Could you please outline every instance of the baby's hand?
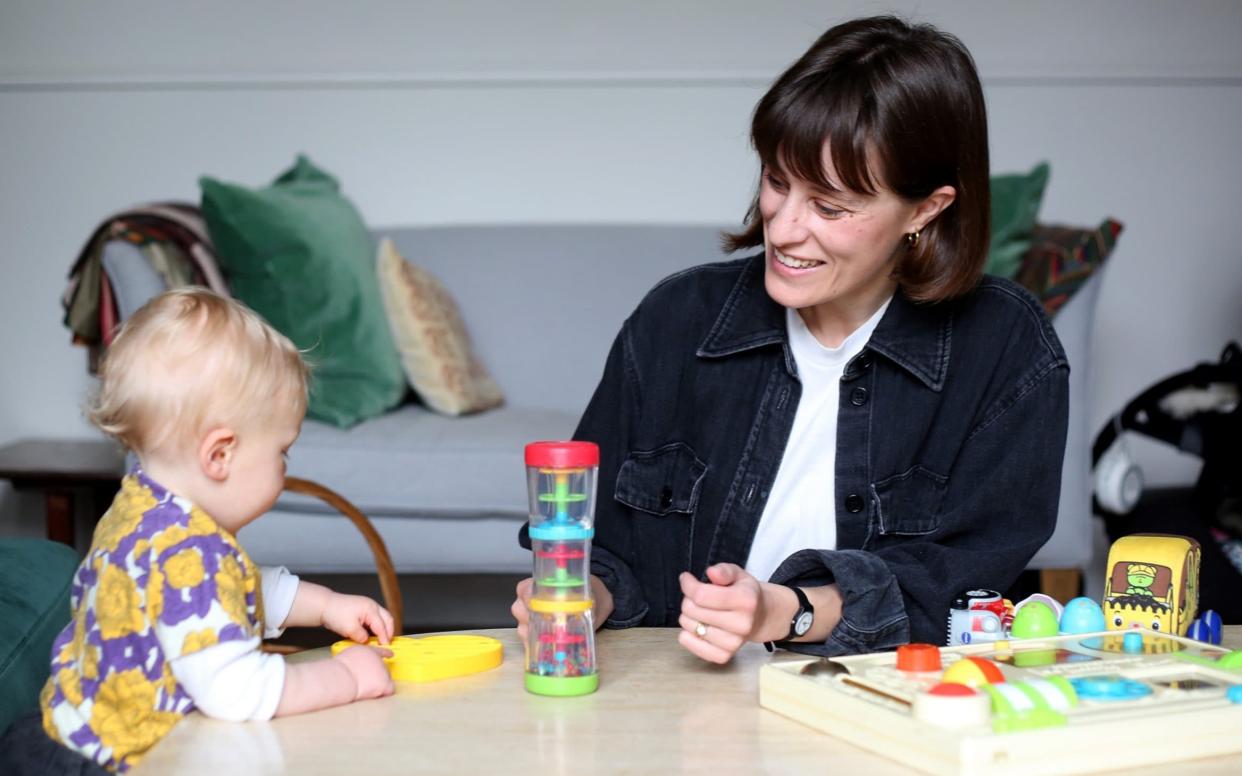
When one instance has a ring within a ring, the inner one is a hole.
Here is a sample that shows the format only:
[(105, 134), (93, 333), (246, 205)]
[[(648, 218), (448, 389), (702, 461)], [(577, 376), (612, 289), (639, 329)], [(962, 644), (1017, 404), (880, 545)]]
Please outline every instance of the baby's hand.
[(368, 630), (376, 636), (381, 644), (388, 644), (391, 640), (394, 626), (391, 614), (372, 599), (362, 596), (346, 595), (332, 592), (324, 607), (322, 618), (323, 626), (341, 635), (360, 643), (367, 642), (369, 635)]
[(394, 691), (394, 683), (383, 661), (384, 657), (393, 655), (390, 650), (382, 650), (361, 645), (348, 647), (332, 659), (341, 661), (353, 677), (357, 686), (355, 700), (375, 698), (391, 695)]

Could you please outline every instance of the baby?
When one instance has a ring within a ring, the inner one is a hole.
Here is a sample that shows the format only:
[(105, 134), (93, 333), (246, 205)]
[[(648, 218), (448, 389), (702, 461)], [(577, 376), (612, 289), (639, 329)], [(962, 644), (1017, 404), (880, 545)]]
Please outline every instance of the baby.
[(42, 725), (49, 737), (114, 772), (129, 769), (190, 710), (226, 720), (263, 720), (391, 694), (394, 688), (379, 650), (357, 645), (331, 659), (293, 664), (260, 650), (260, 639), (277, 635), (287, 626), (323, 626), (362, 643), (372, 633), (387, 644), (394, 630), (391, 615), (369, 598), (342, 595), (294, 577), (284, 568), (258, 570), (235, 537), (238, 531), (270, 508), (283, 489), (286, 453), (299, 435), (307, 400), (308, 370), (294, 344), (241, 304), (201, 289), (180, 289), (156, 297), (127, 321), (102, 362), (100, 391), (90, 411), (92, 421), (135, 453), (138, 460), (95, 532), (91, 547), (72, 584), (73, 619), (54, 642), (50, 677), (41, 695)]

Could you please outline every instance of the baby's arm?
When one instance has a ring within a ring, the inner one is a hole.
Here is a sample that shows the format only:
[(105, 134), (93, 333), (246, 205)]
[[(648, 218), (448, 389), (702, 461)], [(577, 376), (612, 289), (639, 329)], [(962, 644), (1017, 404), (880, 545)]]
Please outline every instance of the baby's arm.
[(347, 648), (332, 659), (287, 665), (285, 685), (275, 716), (285, 716), (345, 704), (357, 700), (380, 697), (392, 694), (395, 688), (379, 650), (364, 645)]
[(358, 700), (392, 694), (393, 685), (379, 651), (366, 647), (353, 647), (330, 659), (288, 665), (282, 656), (261, 652), (257, 638), (224, 642), (170, 661), (174, 675), (200, 711), (208, 716), (233, 721), (262, 720), (346, 704)]
[(371, 632), (377, 636), (381, 644), (386, 644), (392, 639), (394, 624), (391, 614), (370, 598), (336, 593), (323, 586), (299, 580), (297, 591), (285, 622), (286, 626), (323, 626), (354, 641), (365, 642)]

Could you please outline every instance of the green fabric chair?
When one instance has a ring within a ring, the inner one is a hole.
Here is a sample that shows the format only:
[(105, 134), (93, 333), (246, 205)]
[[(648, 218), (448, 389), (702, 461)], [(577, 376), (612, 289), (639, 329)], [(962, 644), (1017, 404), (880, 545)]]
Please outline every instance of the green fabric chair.
[(70, 620), (70, 593), (73, 576), (80, 561), (78, 554), (66, 545), (46, 540), (0, 538), (0, 733), (17, 718), (37, 710), (39, 693), (49, 674), (52, 643), (60, 631)]

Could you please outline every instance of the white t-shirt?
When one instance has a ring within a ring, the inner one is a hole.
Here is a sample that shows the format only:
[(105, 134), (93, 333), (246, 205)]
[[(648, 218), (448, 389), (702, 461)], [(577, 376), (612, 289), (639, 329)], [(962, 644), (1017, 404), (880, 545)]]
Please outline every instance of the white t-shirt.
[(838, 348), (826, 348), (813, 336), (797, 310), (786, 308), (787, 332), (802, 388), (801, 396), (781, 463), (761, 517), (746, 565), (746, 571), (765, 582), (783, 561), (795, 552), (805, 549), (830, 550), (836, 548), (835, 470), (840, 384), (846, 364), (863, 350), (887, 308), (891, 297), (864, 323), (844, 340)]

